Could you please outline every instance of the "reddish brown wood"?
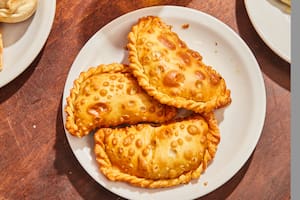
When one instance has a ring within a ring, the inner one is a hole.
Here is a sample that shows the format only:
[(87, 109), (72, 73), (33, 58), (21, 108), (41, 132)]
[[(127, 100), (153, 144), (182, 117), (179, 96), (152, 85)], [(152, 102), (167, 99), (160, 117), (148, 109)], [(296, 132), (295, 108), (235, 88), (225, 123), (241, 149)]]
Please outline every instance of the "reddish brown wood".
[(152, 5), (161, 5), (165, 4), (178, 5), (194, 8), (209, 13), (227, 24), (243, 38), (252, 50), (259, 63), (264, 75), (267, 97), (267, 113), (262, 135), (254, 152), (246, 164), (234, 177), (222, 186), (200, 199), (290, 199), (290, 193), (290, 64), (282, 60), (269, 49), (256, 33), (247, 15), (243, 1), (221, 0), (186, 0), (176, 1), (168, 0), (162, 1), (158, 0), (146, 1), (76, 0), (78, 1), (61, 0), (57, 2), (57, 12), (51, 33), (42, 51), (27, 70), (10, 83), (0, 89), (0, 199), (121, 199), (116, 195), (109, 192), (93, 180), (83, 169), (74, 156), (67, 142), (63, 128), (61, 113), (61, 99), (65, 81), (70, 67), (77, 54), (85, 43), (93, 34), (110, 21), (124, 14), (136, 9)]

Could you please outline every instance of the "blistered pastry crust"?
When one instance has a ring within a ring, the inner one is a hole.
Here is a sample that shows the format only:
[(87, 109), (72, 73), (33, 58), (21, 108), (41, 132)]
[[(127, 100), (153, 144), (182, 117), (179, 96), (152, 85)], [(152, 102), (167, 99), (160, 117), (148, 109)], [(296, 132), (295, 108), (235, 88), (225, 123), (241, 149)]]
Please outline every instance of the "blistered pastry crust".
[(136, 186), (148, 188), (160, 188), (173, 186), (190, 182), (193, 179), (197, 179), (205, 170), (215, 155), (220, 138), (219, 130), (213, 113), (208, 113), (203, 117), (199, 116), (195, 116), (178, 121), (163, 124), (160, 126), (154, 127), (149, 124), (141, 124), (123, 128), (103, 128), (98, 130), (94, 135), (95, 145), (94, 149), (99, 168), (104, 175), (111, 181), (122, 181)]
[(78, 78), (74, 82), (73, 87), (70, 92), (65, 109), (67, 115), (66, 120), (66, 129), (73, 135), (80, 137), (87, 135), (96, 128), (107, 127), (112, 127), (124, 124), (135, 124), (141, 122), (159, 123), (167, 121), (173, 118), (177, 112), (176, 108), (161, 104), (157, 101), (145, 93), (137, 83), (135, 78), (129, 72), (129, 68), (122, 64), (112, 63), (114, 64), (100, 65), (97, 67), (91, 67), (87, 72), (82, 72)]
[(140, 86), (145, 89), (148, 94), (158, 100), (162, 103), (179, 108), (183, 108), (200, 113), (209, 112), (217, 108), (227, 105), (231, 102), (230, 91), (226, 87), (225, 81), (217, 71), (203, 63), (201, 55), (197, 52), (190, 49), (187, 46), (178, 36), (175, 32), (172, 32), (171, 27), (163, 22), (159, 17), (152, 16), (148, 16), (139, 19), (138, 23), (132, 27), (131, 31), (128, 35), (128, 44), (130, 67)]

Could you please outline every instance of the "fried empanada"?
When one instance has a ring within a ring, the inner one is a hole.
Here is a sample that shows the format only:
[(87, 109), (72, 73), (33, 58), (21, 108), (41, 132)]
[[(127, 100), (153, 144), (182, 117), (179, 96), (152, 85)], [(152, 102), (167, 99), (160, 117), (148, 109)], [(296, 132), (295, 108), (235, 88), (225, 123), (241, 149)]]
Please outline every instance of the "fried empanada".
[(131, 31), (128, 35), (128, 44), (130, 67), (140, 86), (151, 96), (158, 100), (162, 103), (179, 108), (183, 108), (200, 113), (213, 111), (211, 110), (227, 105), (231, 102), (230, 93), (226, 86), (225, 81), (217, 71), (203, 63), (201, 55), (197, 52), (188, 48), (188, 47), (178, 36), (175, 32), (172, 32), (171, 27), (163, 22), (159, 17), (152, 16), (148, 16), (139, 19), (138, 23), (132, 27)]
[(155, 188), (167, 187), (187, 183), (193, 179), (199, 178), (215, 155), (220, 138), (219, 129), (213, 113), (208, 113), (203, 117), (199, 115), (176, 121), (163, 124), (159, 126), (153, 126), (149, 124), (141, 124), (120, 128), (101, 128), (94, 134), (95, 146), (94, 150), (100, 171), (110, 180), (115, 181), (123, 181), (140, 187)]
[(70, 92), (70, 95), (67, 99), (67, 105), (65, 109), (67, 114), (66, 125), (66, 129), (73, 135), (81, 137), (87, 134), (96, 128), (117, 126), (124, 124), (135, 124), (141, 122), (149, 122), (158, 123), (167, 121), (173, 118), (178, 113), (176, 108), (163, 105), (151, 97), (147, 95), (137, 83), (135, 78), (129, 72), (129, 68), (124, 65), (114, 63), (116, 64), (101, 65), (91, 68), (87, 72), (82, 72), (78, 78), (74, 81), (74, 85)]

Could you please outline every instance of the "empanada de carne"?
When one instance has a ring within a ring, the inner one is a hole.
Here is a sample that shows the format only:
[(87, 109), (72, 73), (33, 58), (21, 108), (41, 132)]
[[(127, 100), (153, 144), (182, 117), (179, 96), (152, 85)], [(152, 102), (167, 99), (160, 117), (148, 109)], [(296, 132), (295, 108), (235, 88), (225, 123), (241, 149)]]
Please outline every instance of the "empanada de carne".
[(122, 64), (112, 63), (114, 64), (100, 65), (97, 67), (91, 67), (87, 72), (82, 72), (78, 78), (74, 82), (73, 87), (70, 92), (70, 95), (67, 99), (67, 105), (65, 109), (67, 115), (66, 120), (66, 129), (73, 135), (80, 137), (87, 135), (96, 128), (105, 127), (111, 127), (126, 124), (135, 124), (141, 122), (145, 122), (158, 123), (167, 121), (173, 118), (178, 113), (176, 108), (161, 104), (151, 97), (147, 95), (137, 83), (135, 78), (128, 72), (129, 68)]
[(147, 16), (139, 19), (137, 24), (132, 27), (131, 31), (128, 35), (128, 44), (130, 67), (140, 86), (150, 95), (162, 103), (179, 108), (183, 108), (200, 113), (209, 112), (217, 108), (227, 105), (231, 102), (230, 93), (226, 86), (225, 81), (218, 72), (211, 67), (203, 63), (201, 55), (197, 52), (189, 48), (179, 37), (176, 33), (171, 30), (171, 26), (164, 23), (159, 17), (153, 16)]
[(178, 121), (168, 122), (158, 126), (153, 126), (149, 124), (141, 124), (120, 128), (102, 128), (97, 131), (94, 136), (95, 142), (95, 153), (97, 162), (100, 170), (109, 180), (126, 182), (136, 186), (148, 188), (158, 188), (174, 186), (180, 184), (188, 183), (193, 179), (199, 178), (215, 155), (220, 138), (219, 130), (213, 113), (208, 113), (203, 117), (199, 115)]

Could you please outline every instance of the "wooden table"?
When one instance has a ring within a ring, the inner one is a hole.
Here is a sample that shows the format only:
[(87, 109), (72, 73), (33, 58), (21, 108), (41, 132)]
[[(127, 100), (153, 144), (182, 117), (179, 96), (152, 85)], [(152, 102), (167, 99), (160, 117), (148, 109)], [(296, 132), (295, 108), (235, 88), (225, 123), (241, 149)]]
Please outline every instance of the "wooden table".
[(219, 19), (228, 25), (244, 39), (255, 55), (263, 73), (266, 88), (267, 100), (267, 107), (265, 123), (261, 137), (254, 152), (248, 161), (235, 176), (222, 186), (200, 199), (270, 199), (281, 200), (290, 198), (290, 64), (284, 61), (271, 51), (260, 38), (254, 29), (248, 17), (243, 1), (223, 0), (168, 0), (162, 1), (156, 0), (142, 1), (80, 0), (75, 1), (63, 0), (57, 0), (57, 6), (55, 19), (51, 33), (43, 49), (27, 70), (10, 83), (0, 89), (0, 199), (123, 199), (106, 190), (91, 178), (84, 170), (74, 156), (66, 139), (63, 127), (61, 108), (61, 101), (65, 81), (71, 65), (79, 51), (91, 36), (107, 23), (120, 16), (136, 9), (152, 5), (161, 5), (165, 4), (186, 6), (205, 12)]

